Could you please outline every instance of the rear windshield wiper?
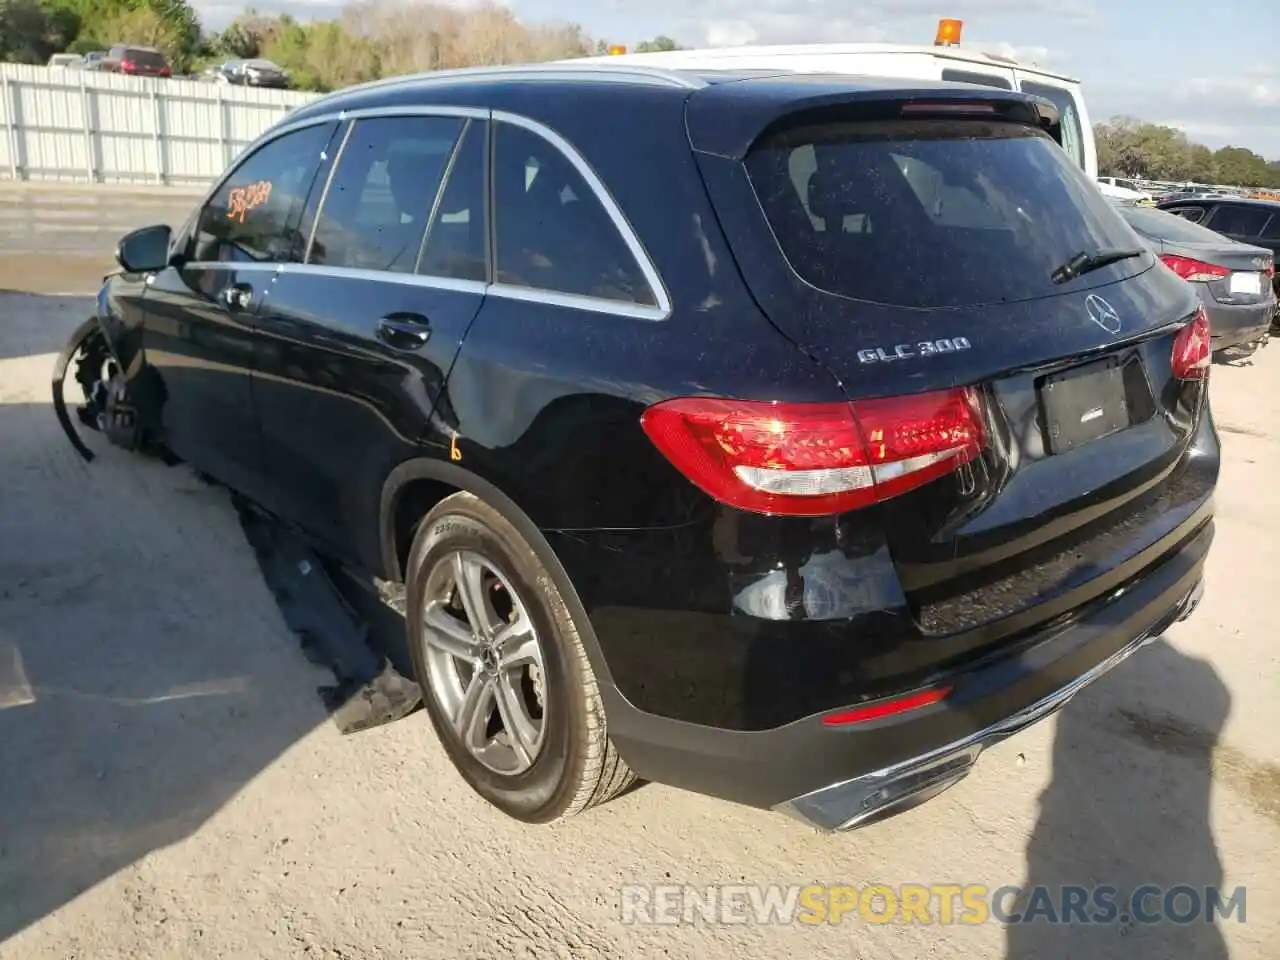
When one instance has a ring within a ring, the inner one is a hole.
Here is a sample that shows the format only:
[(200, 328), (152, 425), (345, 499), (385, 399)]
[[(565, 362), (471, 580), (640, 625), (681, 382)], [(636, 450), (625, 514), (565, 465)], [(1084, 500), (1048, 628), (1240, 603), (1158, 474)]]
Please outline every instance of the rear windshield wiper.
[(1076, 254), (1054, 270), (1051, 275), (1052, 283), (1060, 285), (1094, 270), (1128, 259), (1140, 256), (1145, 252), (1141, 249), (1123, 249), (1109, 248), (1091, 252), (1085, 251)]

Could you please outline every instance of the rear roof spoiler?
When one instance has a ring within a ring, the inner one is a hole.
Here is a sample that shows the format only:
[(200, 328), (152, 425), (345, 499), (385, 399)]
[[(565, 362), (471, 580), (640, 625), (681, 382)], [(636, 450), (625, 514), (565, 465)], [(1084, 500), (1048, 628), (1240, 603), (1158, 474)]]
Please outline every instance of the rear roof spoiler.
[(685, 114), (691, 145), (695, 151), (741, 160), (759, 138), (779, 121), (794, 115), (844, 105), (902, 102), (988, 102), (995, 106), (1005, 105), (1001, 119), (1045, 129), (1056, 141), (1061, 142), (1060, 115), (1058, 108), (1046, 99), (1015, 91), (942, 82), (918, 81), (907, 87), (901, 80), (839, 76), (787, 74), (712, 84), (689, 95)]

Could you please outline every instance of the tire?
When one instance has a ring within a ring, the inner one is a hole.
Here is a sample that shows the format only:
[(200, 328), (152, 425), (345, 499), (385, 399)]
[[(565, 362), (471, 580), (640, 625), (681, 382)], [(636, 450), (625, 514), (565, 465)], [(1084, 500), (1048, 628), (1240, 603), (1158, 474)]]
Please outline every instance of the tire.
[[(420, 523), (411, 548), (406, 579), (406, 619), (410, 649), (423, 700), (440, 741), (457, 770), (476, 792), (511, 817), (530, 823), (548, 823), (567, 818), (614, 797), (636, 779), (611, 742), (598, 686), (577, 628), (554, 581), (532, 547), (502, 515), (471, 493), (456, 493), (439, 502)], [(479, 617), (487, 622), (479, 631), (471, 629), (469, 612), (483, 603)], [(457, 581), (472, 583), (470, 607), (463, 604)], [(487, 643), (476, 643), (476, 634), (493, 637)]]

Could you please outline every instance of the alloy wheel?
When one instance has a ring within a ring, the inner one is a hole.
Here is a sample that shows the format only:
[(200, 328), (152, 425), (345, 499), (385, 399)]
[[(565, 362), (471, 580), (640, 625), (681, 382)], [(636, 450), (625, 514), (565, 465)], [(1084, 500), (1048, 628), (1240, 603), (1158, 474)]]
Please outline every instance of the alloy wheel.
[(485, 767), (501, 775), (521, 774), (533, 765), (542, 747), (546, 728), (545, 668), (540, 639), (526, 607), (508, 579), (491, 561), (472, 551), (455, 551), (440, 559), (427, 578), (422, 616), (425, 660), (431, 691), (466, 750)]

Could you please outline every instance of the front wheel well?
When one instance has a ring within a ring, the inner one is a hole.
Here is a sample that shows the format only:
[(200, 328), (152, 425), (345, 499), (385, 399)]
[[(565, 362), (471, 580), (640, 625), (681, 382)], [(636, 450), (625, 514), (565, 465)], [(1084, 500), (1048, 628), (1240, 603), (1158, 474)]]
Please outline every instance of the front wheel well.
[(459, 491), (457, 487), (441, 481), (429, 478), (418, 478), (407, 482), (397, 493), (392, 521), (393, 546), (398, 580), (403, 582), (412, 545), (418, 526), (429, 511), (443, 499)]

